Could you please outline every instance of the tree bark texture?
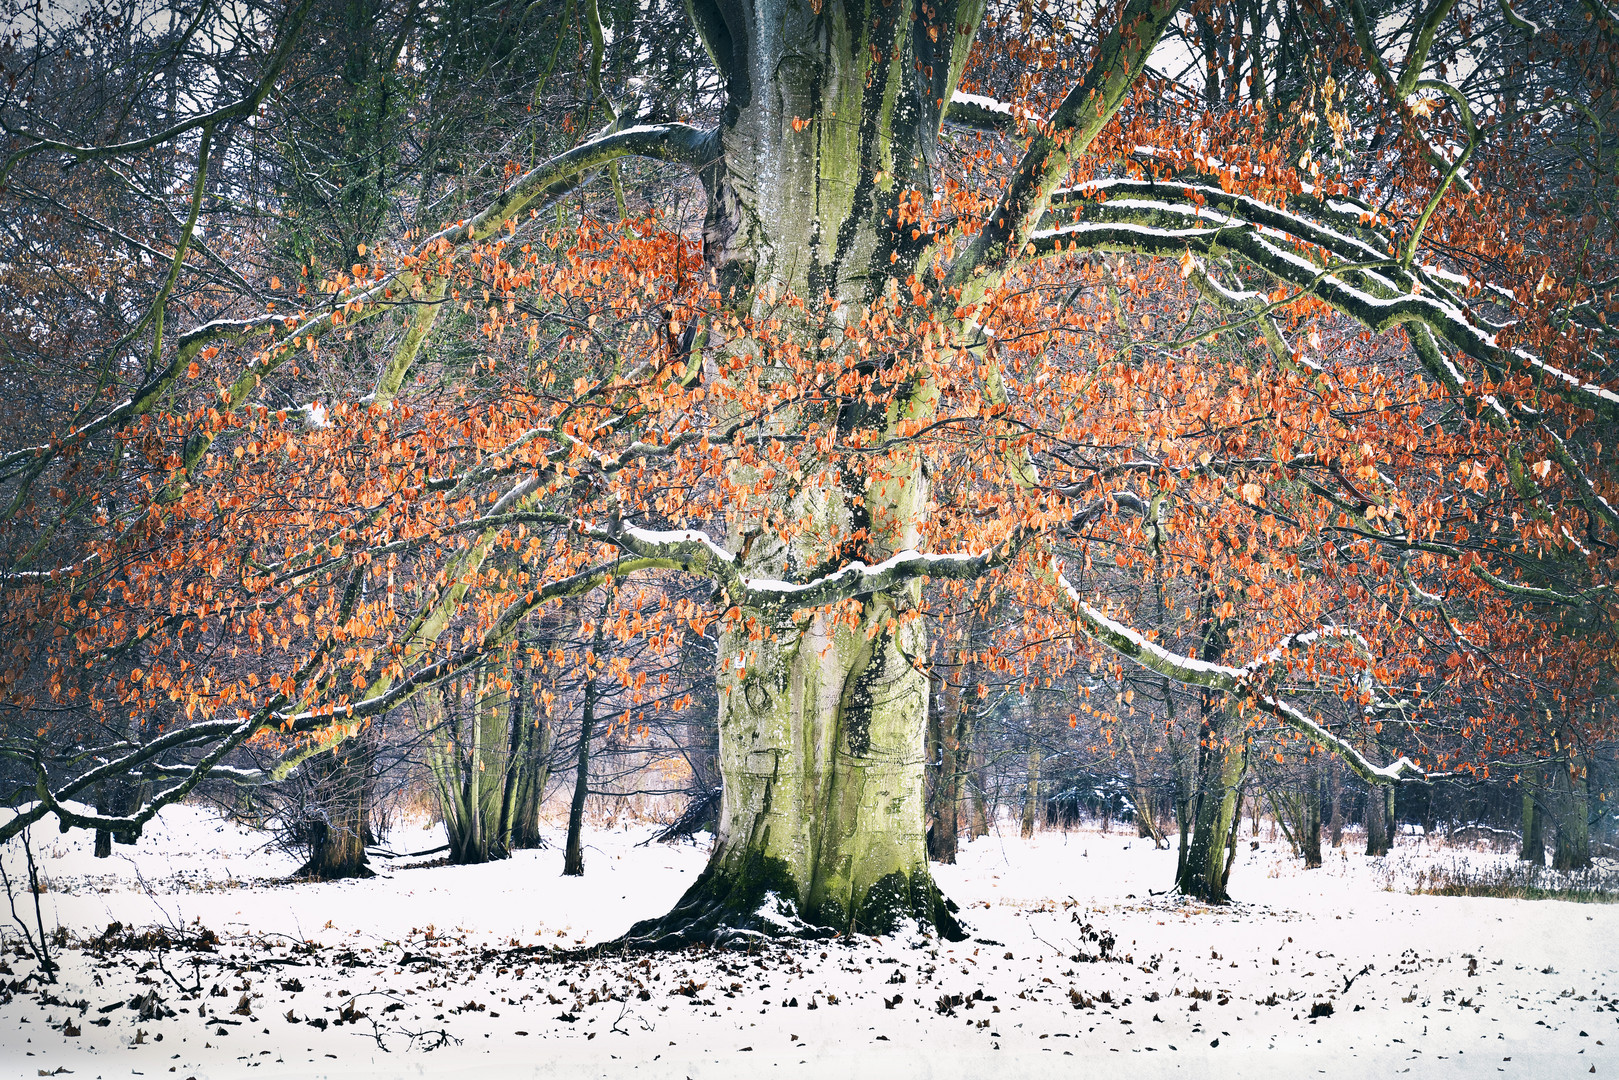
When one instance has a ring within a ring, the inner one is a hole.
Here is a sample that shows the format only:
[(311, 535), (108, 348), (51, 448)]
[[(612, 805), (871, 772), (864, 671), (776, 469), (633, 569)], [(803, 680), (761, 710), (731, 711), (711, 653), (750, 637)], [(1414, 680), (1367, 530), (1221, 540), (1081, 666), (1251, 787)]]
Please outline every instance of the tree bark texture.
[(366, 733), (338, 745), (315, 763), (315, 803), (307, 825), (310, 848), (310, 856), (295, 876), (321, 881), (374, 876), (367, 862), (365, 850), (369, 825), (373, 739)]
[(429, 763), (434, 775), (452, 863), (475, 864), (507, 857), (501, 827), (501, 813), (509, 753), (508, 700), (484, 671), (478, 673), (468, 702), (462, 680), (454, 680), (442, 693), (442, 724), (429, 743)]
[(967, 735), (970, 727), (967, 709), (958, 685), (947, 677), (938, 680), (929, 712), (929, 733), (926, 749), (929, 770), (927, 844), (930, 860), (952, 865), (956, 860), (963, 782), (968, 765)]
[(1231, 864), (1225, 851), (1235, 829), (1240, 806), (1240, 795), (1247, 767), (1248, 741), (1240, 734), (1225, 733), (1232, 720), (1216, 707), (1209, 711), (1200, 741), (1198, 760), (1198, 787), (1190, 807), (1190, 843), (1185, 846), (1175, 885), (1183, 895), (1210, 903), (1225, 903), (1229, 898), (1226, 888)]
[(1041, 794), (1041, 774), (1042, 756), (1040, 748), (1036, 745), (1031, 745), (1026, 756), (1026, 777), (1020, 831), (1022, 837), (1026, 839), (1031, 837), (1041, 816), (1042, 801)]
[[(563, 871), (563, 876), (583, 876), (582, 831), (584, 808), (588, 794), (590, 746), (594, 733), (598, 685), (595, 673), (587, 671), (583, 694), (580, 734), (576, 757), (575, 783), (570, 803)], [(599, 649), (602, 638), (602, 623), (598, 622), (594, 645)]]
[(1306, 773), (1302, 791), (1300, 832), (1301, 852), (1306, 868), (1319, 868), (1322, 864), (1321, 834), (1322, 830), (1322, 780), (1319, 760), (1316, 755), (1311, 755), (1311, 761)]
[(1590, 868), (1589, 812), (1586, 768), (1583, 758), (1571, 744), (1565, 744), (1566, 759), (1552, 764), (1554, 789), (1552, 801), (1555, 811), (1556, 842), (1552, 866), (1559, 870), (1581, 870)]
[(1522, 802), (1520, 859), (1538, 866), (1545, 865), (1545, 815), (1539, 804), (1540, 796), (1540, 770), (1532, 765), (1524, 768), (1520, 780)]
[(1366, 801), (1367, 856), (1386, 856), (1392, 848), (1395, 825), (1393, 805), (1393, 791), (1391, 787), (1374, 786), (1367, 792)]
[[(889, 931), (908, 921), (952, 936), (961, 932), (927, 869), (923, 771), (928, 682), (916, 666), (928, 652), (922, 625), (908, 617), (920, 598), (915, 585), (867, 598), (853, 626), (818, 615), (804, 623), (782, 616), (758, 638), (741, 622), (722, 635), (719, 652), (721, 814), (714, 854), (704, 874), (668, 916), (633, 927), (627, 940), (655, 946), (765, 933)], [(983, 7), (979, 0), (811, 5), (793, 0), (690, 0), (689, 12), (725, 82), (727, 100), (712, 164), (701, 171), (707, 197), (703, 252), (725, 302), (742, 313), (765, 315), (783, 292), (809, 301), (802, 329), (811, 341), (855, 323), (870, 302), (916, 271), (925, 250), (902, 227), (901, 205), (911, 191), (929, 192), (942, 113), (963, 68)], [(870, 565), (919, 542), (928, 498), (919, 460), (896, 458), (866, 475), (736, 508), (729, 543), (748, 577), (781, 578), (854, 556)], [(929, 410), (937, 392), (921, 386), (883, 412), (852, 399), (838, 416), (839, 427), (884, 431)], [(760, 535), (760, 523), (785, 516), (802, 524), (791, 546)], [(752, 355), (748, 374), (766, 385), (791, 375)], [(752, 346), (709, 339), (705, 346), (712, 357)]]
[(1343, 770), (1335, 758), (1329, 758), (1325, 765), (1327, 771), (1330, 803), (1329, 828), (1331, 845), (1334, 849), (1341, 847), (1344, 822), (1343, 809)]

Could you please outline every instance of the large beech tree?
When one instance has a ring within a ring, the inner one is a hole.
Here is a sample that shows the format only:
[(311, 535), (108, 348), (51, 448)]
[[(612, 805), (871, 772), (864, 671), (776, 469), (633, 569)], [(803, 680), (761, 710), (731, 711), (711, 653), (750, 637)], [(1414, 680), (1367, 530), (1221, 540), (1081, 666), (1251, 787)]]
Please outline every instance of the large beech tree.
[[(603, 91), (601, 20), (588, 4), (591, 138), (526, 170), (512, 166), (482, 209), (428, 234), (378, 235), (349, 270), (266, 311), (239, 297), (175, 334), (163, 289), (138, 327), (155, 362), (51, 433), (0, 455), (9, 519), (7, 702), (23, 718), (7, 750), (33, 770), (35, 802), (0, 837), (51, 814), (65, 825), (129, 831), (207, 776), (274, 777), (401, 702), (477, 664), (493, 677), (538, 660), (518, 647), (523, 621), (546, 604), (638, 574), (707, 577), (712, 598), (629, 615), (614, 629), (678, 649), (680, 633), (719, 621), (720, 828), (709, 868), (671, 913), (632, 928), (629, 940), (657, 946), (782, 932), (961, 930), (927, 870), (923, 796), (929, 590), (981, 605), (1010, 593), (1025, 619), (988, 659), (1040, 682), (1126, 662), (1199, 692), (1199, 797), (1179, 884), (1185, 893), (1223, 900), (1238, 788), (1257, 734), (1281, 731), (1333, 753), (1374, 785), (1540, 749), (1503, 697), (1540, 695), (1574, 727), (1600, 728), (1615, 515), (1609, 425), (1619, 398), (1605, 383), (1608, 145), (1571, 116), (1606, 116), (1608, 17), (1540, 30), (1503, 5), (1416, 4), (1394, 41), (1388, 11), (1145, 0), (1045, 13), (948, 0), (691, 0), (686, 14), (722, 85), (716, 123), (640, 123), (641, 103)], [(684, 172), (705, 200), (700, 237), (666, 213), (564, 227), (561, 209), (603, 175), (619, 208), (635, 160)], [(268, 394), (349, 333), (376, 333), (386, 348), (365, 395), (287, 411)], [(151, 137), (193, 155), (195, 178), (169, 281), (187, 269), (218, 125), (253, 112), (277, 78), (274, 54), (249, 98)], [(146, 145), (73, 144), (17, 121), (1, 176), (63, 157), (112, 162)], [(1532, 193), (1517, 186), (1542, 91), (1584, 170), (1544, 168)], [(102, 780), (134, 775), (157, 788), (139, 814), (94, 814), (73, 803)], [(1456, 40), (1489, 40), (1496, 77), (1446, 81)], [(1443, 745), (1423, 734), (1436, 703), (1472, 711), (1467, 742)], [(71, 750), (28, 738), (53, 708), (80, 710)], [(1117, 582), (1147, 575), (1159, 617), (1118, 600)], [(161, 717), (138, 736), (108, 734), (107, 713)], [(1307, 30), (1321, 47), (1307, 64), (1276, 43)]]

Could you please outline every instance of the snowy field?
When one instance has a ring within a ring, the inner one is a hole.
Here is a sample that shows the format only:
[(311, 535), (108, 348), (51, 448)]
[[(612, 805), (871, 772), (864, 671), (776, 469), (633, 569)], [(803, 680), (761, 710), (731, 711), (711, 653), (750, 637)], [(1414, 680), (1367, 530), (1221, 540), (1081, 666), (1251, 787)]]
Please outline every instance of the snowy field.
[[(1619, 1077), (1619, 905), (1409, 895), (1402, 887), (1436, 869), (1510, 858), (1429, 848), (1408, 836), (1387, 860), (1331, 850), (1325, 867), (1307, 872), (1274, 842), (1251, 851), (1246, 828), (1231, 890), (1242, 902), (1219, 910), (1157, 894), (1172, 878), (1175, 857), (1124, 831), (991, 835), (967, 846), (959, 865), (934, 868), (942, 889), (960, 904), (971, 941), (859, 940), (768, 947), (757, 953), (686, 953), (585, 959), (566, 950), (610, 940), (637, 919), (665, 912), (701, 870), (705, 852), (692, 846), (640, 845), (649, 827), (587, 833), (586, 877), (562, 879), (557, 847), (482, 867), (388, 864), (375, 880), (293, 885), (275, 880), (294, 866), (256, 835), (196, 807), (170, 807), (136, 846), (95, 861), (88, 835), (35, 828), (46, 930), (65, 935), (60, 983), (0, 1004), (0, 1073), (8, 1076), (345, 1077), (669, 1076), (690, 1077), (1396, 1076)], [(8, 983), (32, 968), (10, 923), (0, 975)], [(440, 844), (440, 832), (400, 829), (389, 839), (396, 852)], [(6, 864), (14, 882), (23, 867), (15, 849)]]

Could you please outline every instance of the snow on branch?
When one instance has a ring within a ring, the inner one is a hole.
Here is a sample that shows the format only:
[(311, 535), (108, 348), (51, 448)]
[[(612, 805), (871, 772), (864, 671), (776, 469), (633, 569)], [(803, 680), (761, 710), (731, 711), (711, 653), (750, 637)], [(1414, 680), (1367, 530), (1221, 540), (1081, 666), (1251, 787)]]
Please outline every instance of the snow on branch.
[[(1079, 249), (1121, 251), (1175, 258), (1189, 251), (1205, 255), (1237, 255), (1272, 277), (1319, 299), (1378, 333), (1397, 325), (1419, 324), (1479, 362), (1525, 372), (1608, 417), (1619, 417), (1619, 393), (1565, 371), (1523, 349), (1501, 347), (1494, 333), (1478, 324), (1465, 307), (1429, 290), (1421, 293), (1400, 286), (1386, 274), (1401, 275), (1393, 256), (1336, 231), (1315, 225), (1298, 215), (1197, 185), (1157, 184), (1152, 198), (1125, 197), (1072, 204), (1084, 221), (1032, 233), (1030, 243), (1038, 253)], [(1314, 245), (1328, 253), (1323, 263), (1278, 245), (1277, 239)], [(1176, 200), (1203, 197), (1209, 205), (1187, 205)], [(1351, 275), (1366, 280), (1371, 290), (1351, 283)], [(1262, 206), (1263, 213), (1247, 211)]]
[(657, 566), (689, 572), (715, 580), (738, 607), (764, 613), (803, 610), (888, 591), (921, 577), (964, 579), (980, 576), (1008, 560), (1017, 548), (1016, 538), (982, 553), (925, 553), (907, 548), (872, 566), (856, 559), (834, 571), (804, 582), (742, 575), (733, 554), (699, 530), (654, 531), (620, 523), (603, 526), (580, 524), (580, 534), (606, 541)]
[(1328, 627), (1291, 635), (1255, 662), (1239, 668), (1174, 653), (1111, 618), (1087, 603), (1053, 563), (1058, 583), (1072, 604), (1084, 632), (1116, 653), (1176, 682), (1224, 691), (1274, 717), (1306, 736), (1319, 747), (1339, 757), (1351, 770), (1370, 784), (1390, 784), (1409, 774), (1424, 778), (1427, 774), (1404, 756), (1388, 766), (1375, 766), (1359, 750), (1300, 711), (1264, 690), (1265, 677), (1291, 650), (1332, 638), (1343, 638), (1365, 648), (1364, 638), (1352, 630)]
[(993, 131), (1013, 131), (1019, 121), (1031, 124), (1039, 124), (1043, 118), (1038, 114), (1014, 104), (979, 95), (965, 93), (958, 90), (953, 93), (946, 107), (944, 119), (948, 122), (975, 129)]

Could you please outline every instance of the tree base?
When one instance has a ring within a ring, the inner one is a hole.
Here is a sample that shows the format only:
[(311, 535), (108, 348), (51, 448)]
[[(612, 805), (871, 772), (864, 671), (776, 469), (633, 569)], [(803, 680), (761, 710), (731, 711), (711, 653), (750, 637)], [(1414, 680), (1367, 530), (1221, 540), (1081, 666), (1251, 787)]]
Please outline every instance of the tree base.
[(870, 887), (862, 904), (852, 915), (835, 903), (810, 912), (802, 911), (794, 898), (800, 893), (785, 863), (765, 856), (750, 858), (741, 873), (711, 864), (667, 915), (637, 923), (622, 937), (599, 948), (604, 951), (627, 949), (662, 951), (701, 945), (720, 948), (745, 948), (770, 940), (817, 940), (858, 933), (878, 935), (893, 934), (912, 922), (918, 931), (956, 942), (967, 937), (955, 915), (959, 908), (940, 892), (925, 868), (908, 876), (896, 870)]
[(329, 881), (347, 879), (365, 879), (375, 877), (375, 872), (363, 861), (355, 865), (334, 866), (325, 864), (313, 857), (290, 876), (291, 880), (309, 882)]

